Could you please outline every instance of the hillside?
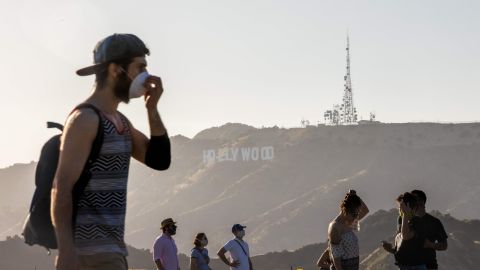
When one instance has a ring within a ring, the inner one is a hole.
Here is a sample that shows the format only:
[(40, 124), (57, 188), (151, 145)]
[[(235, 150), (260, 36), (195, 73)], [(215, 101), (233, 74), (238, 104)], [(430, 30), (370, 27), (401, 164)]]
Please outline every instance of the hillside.
[[(160, 221), (168, 215), (179, 221), (178, 244), (181, 251), (187, 253), (195, 232), (204, 231), (209, 236), (211, 249), (216, 250), (231, 237), (230, 226), (236, 222), (248, 225), (247, 234), (254, 255), (273, 251), (292, 250), (325, 240), (327, 224), (338, 212), (338, 204), (345, 191), (351, 188), (356, 189), (373, 212), (394, 207), (394, 198), (401, 192), (419, 188), (427, 192), (429, 209), (436, 209), (460, 219), (480, 219), (480, 184), (479, 180), (480, 124), (444, 124), (414, 123), (408, 124), (379, 124), (331, 127), (325, 126), (285, 129), (275, 127), (258, 129), (240, 124), (231, 124), (202, 131), (192, 139), (181, 136), (172, 137), (172, 167), (164, 172), (153, 171), (132, 161), (129, 187), (127, 219), (127, 242), (137, 247), (150, 248), (159, 230)], [(5, 218), (0, 225), (0, 237), (18, 234), (33, 190), (34, 163), (14, 166), (0, 170), (0, 217)]]

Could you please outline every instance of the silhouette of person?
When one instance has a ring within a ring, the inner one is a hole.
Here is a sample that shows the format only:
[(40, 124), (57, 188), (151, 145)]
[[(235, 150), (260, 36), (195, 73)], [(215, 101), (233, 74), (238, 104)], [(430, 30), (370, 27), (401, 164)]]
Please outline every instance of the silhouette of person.
[(413, 190), (411, 193), (417, 198), (417, 202), (418, 206), (416, 214), (420, 219), (420, 221), (424, 227), (425, 234), (426, 238), (424, 245), (424, 257), (427, 269), (438, 269), (438, 265), (436, 257), (436, 251), (443, 251), (448, 248), (448, 244), (447, 240), (448, 236), (445, 230), (443, 225), (439, 219), (427, 213), (425, 205), (427, 200), (427, 196), (423, 191), (419, 190)]
[(418, 210), (417, 198), (413, 194), (406, 192), (397, 197), (397, 202), (398, 208), (401, 218), (401, 223), (397, 234), (395, 238), (395, 245), (393, 246), (389, 243), (385, 241), (382, 241), (383, 248), (387, 251), (394, 254), (397, 266), (402, 270), (426, 270), (424, 254), (425, 233), (425, 229), (420, 219), (416, 214)]

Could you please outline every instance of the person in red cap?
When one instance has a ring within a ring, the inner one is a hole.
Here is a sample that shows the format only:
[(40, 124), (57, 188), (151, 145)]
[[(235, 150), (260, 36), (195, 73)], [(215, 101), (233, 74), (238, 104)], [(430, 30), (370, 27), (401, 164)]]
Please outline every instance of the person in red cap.
[[(162, 82), (159, 77), (148, 74), (145, 56), (151, 52), (137, 36), (130, 34), (114, 34), (98, 42), (94, 50), (94, 65), (78, 70), (77, 75), (95, 75), (95, 87), (90, 96), (72, 111), (68, 117), (61, 138), (60, 154), (52, 189), (51, 206), (52, 219), (59, 249), (55, 264), (57, 270), (99, 269), (106, 270), (127, 270), (127, 250), (124, 238), (128, 173), (131, 156), (155, 170), (166, 170), (170, 165), (171, 155), (168, 135), (157, 108), (159, 100), (163, 92)], [(118, 111), (118, 106), (121, 102), (128, 103), (130, 98), (144, 97), (150, 130), (150, 138), (138, 131), (126, 117)], [(93, 154), (93, 145), (100, 141), (101, 145), (97, 153)], [(80, 183), (86, 185), (77, 193), (77, 187)]]
[[(245, 226), (239, 224), (235, 224), (232, 228), (232, 232), (235, 238), (229, 241), (219, 250), (217, 254), (224, 263), (229, 266), (231, 270), (253, 270), (253, 266), (250, 257), (249, 247), (246, 241), (242, 240), (245, 235)], [(229, 251), (231, 260), (228, 260), (225, 255)]]
[(161, 226), (162, 234), (156, 238), (153, 247), (153, 259), (156, 265), (158, 270), (179, 270), (178, 251), (176, 244), (172, 236), (176, 234), (177, 227), (172, 218), (167, 218), (161, 222)]

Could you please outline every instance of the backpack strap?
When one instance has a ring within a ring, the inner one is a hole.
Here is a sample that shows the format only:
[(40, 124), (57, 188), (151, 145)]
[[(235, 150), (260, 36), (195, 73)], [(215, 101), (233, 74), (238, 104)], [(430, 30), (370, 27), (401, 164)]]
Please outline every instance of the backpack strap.
[(86, 108), (92, 109), (97, 115), (99, 118), (99, 122), (95, 139), (92, 145), (92, 148), (86, 165), (90, 165), (95, 161), (99, 154), (103, 143), (104, 132), (103, 127), (103, 123), (102, 119), (101, 112), (98, 108), (91, 104), (87, 103), (83, 103), (79, 105), (75, 107), (75, 108), (72, 112), (79, 109)]
[(52, 122), (47, 122), (47, 128), (56, 128), (60, 130), (61, 131), (63, 131), (64, 126), (58, 123)]
[(241, 248), (246, 256), (249, 258), (249, 256), (246, 251), (242, 244), (236, 239), (234, 239), (235, 243), (236, 241), (237, 243)]
[(81, 195), (82, 194), (91, 178), (90, 167), (95, 161), (98, 157), (103, 143), (104, 136), (103, 119), (101, 115), (101, 111), (93, 105), (88, 103), (83, 103), (75, 107), (73, 111), (83, 108), (87, 108), (92, 109), (96, 113), (99, 118), (99, 122), (96, 136), (93, 143), (89, 156), (85, 164), (82, 172), (79, 178), (75, 184), (72, 192), (73, 200), (72, 227), (74, 232), (78, 201)]

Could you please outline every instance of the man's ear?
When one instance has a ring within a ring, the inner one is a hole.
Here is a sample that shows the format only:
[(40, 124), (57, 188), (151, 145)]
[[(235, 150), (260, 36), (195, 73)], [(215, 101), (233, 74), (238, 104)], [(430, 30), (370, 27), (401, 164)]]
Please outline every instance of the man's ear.
[(118, 64), (114, 63), (110, 63), (107, 68), (108, 70), (108, 76), (112, 78), (117, 78), (120, 74), (122, 72), (121, 68)]

